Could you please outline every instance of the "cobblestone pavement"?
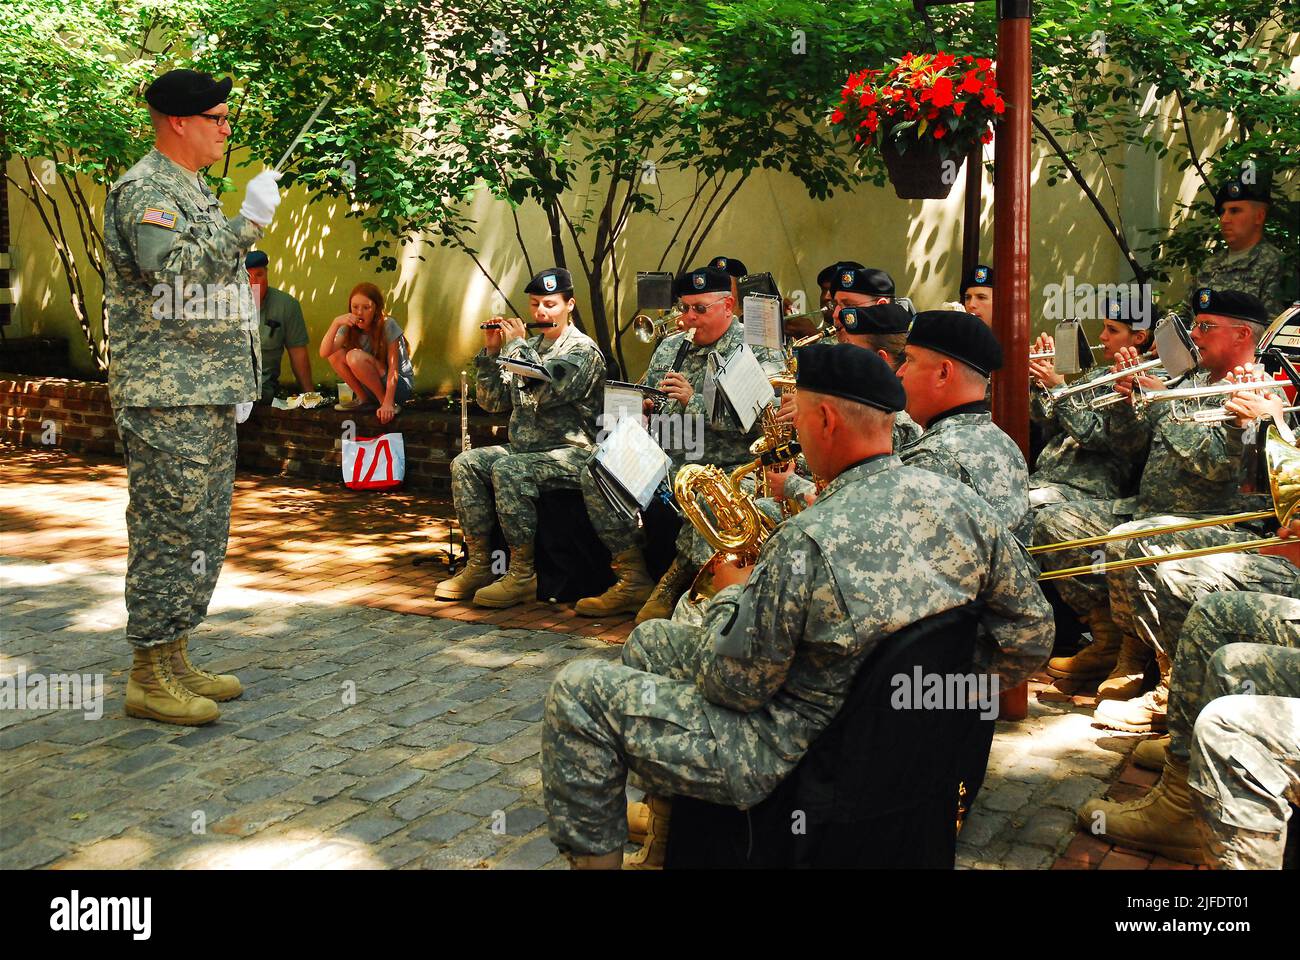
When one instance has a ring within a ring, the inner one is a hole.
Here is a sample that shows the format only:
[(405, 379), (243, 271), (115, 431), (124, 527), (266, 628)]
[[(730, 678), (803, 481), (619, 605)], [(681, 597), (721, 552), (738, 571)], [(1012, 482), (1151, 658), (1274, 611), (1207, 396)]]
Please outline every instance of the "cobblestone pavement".
[[(10, 481), (0, 493), (0, 674), (12, 688), (39, 675), (81, 674), (102, 680), (102, 716), (86, 701), (74, 709), (0, 709), (0, 868), (56, 867), (553, 868), (564, 865), (546, 836), (538, 763), (542, 698), (558, 666), (577, 656), (617, 657), (596, 629), (590, 636), (570, 632), (571, 609), (535, 604), (516, 616), (533, 627), (400, 612), (279, 576), (242, 576), (238, 556), (221, 579), (208, 621), (191, 642), (197, 660), (212, 669), (238, 673), (247, 688), (243, 698), (223, 705), (219, 723), (189, 730), (124, 718), (122, 704), (129, 655), (122, 639), (124, 546), (118, 533), (125, 492), (120, 467), (68, 459), (64, 466), (99, 470), (98, 497), (38, 478), (40, 498)], [(958, 866), (981, 868), (1162, 867), (1172, 864), (1107, 845), (1076, 831), (1073, 810), (1091, 796), (1135, 796), (1155, 778), (1125, 764), (1134, 740), (1090, 727), (1087, 701), (1054, 696), (1035, 683), (1026, 722), (999, 725), (986, 785), (959, 841)], [(271, 496), (280, 480), (240, 477), (235, 525), (247, 524), (250, 501)], [(318, 519), (328, 508), (331, 487), (313, 504), (295, 503)], [(57, 548), (72, 535), (83, 539), (72, 552)], [(6, 466), (31, 467), (21, 454), (7, 458)]]

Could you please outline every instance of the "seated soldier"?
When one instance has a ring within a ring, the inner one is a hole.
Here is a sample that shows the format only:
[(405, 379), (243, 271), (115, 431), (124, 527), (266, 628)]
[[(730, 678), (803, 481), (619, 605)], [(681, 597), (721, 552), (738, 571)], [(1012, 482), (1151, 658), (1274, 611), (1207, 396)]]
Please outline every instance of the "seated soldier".
[[(891, 276), (882, 269), (843, 266), (833, 278), (831, 284), (831, 291), (836, 312), (845, 307), (866, 307), (894, 302), (895, 296), (895, 284)], [(834, 320), (837, 331), (843, 328), (837, 316)]]
[(871, 352), (842, 345), (813, 345), (800, 352), (797, 379), (800, 398), (797, 428), (812, 470), (830, 481), (816, 503), (776, 528), (751, 569), (722, 565), (717, 582), (726, 584), (707, 606), (703, 626), (656, 620), (636, 627), (623, 651), (623, 665), (590, 658), (563, 667), (547, 695), (542, 746), (543, 787), (552, 840), (576, 867), (619, 867), (628, 831), (625, 788), (629, 770), (659, 798), (679, 794), (747, 809), (760, 802), (786, 777), (843, 704), (857, 670), (879, 643), (906, 626), (943, 611), (975, 603), (989, 642), (979, 655), (979, 669), (996, 673), (1008, 689), (1028, 677), (1044, 660), (1051, 641), (1052, 621), (1026, 553), (984, 500), (948, 478), (904, 466), (891, 454), (892, 416), (905, 405), (902, 388), (887, 364)]
[[(1091, 409), (1085, 404), (1066, 401), (1046, 409), (1043, 392), (1065, 385), (1065, 377), (1057, 373), (1052, 357), (1030, 361), (1031, 378), (1043, 389), (1034, 392), (1031, 401), (1031, 418), (1043, 425), (1048, 437), (1030, 476), (1030, 505), (1035, 510), (1048, 503), (1085, 499), (1114, 500), (1135, 494), (1147, 451), (1117, 450), (1109, 432), (1105, 412)], [(1105, 363), (1079, 380), (1084, 383), (1111, 373), (1110, 365), (1116, 362), (1120, 350), (1126, 348), (1142, 353), (1148, 352), (1153, 337), (1149, 327), (1136, 327), (1131, 312), (1121, 303), (1109, 303), (1100, 336)], [(1052, 336), (1041, 334), (1033, 346), (1033, 352), (1053, 352), (1056, 346)]]
[[(598, 345), (570, 323), (575, 304), (570, 271), (550, 267), (534, 276), (526, 287), (531, 315), (541, 333), (528, 340), (526, 324), (518, 318), (498, 318), (484, 329), (485, 348), (475, 357), (477, 403), (492, 414), (509, 411), (508, 444), (471, 449), (454, 457), (451, 470), (454, 502), (469, 556), (465, 571), (439, 584), (434, 596), (442, 601), (473, 597), (475, 605), (502, 608), (535, 599), (537, 586), (534, 559), (538, 500), (543, 490), (579, 488), (579, 475), (595, 444), (597, 415), (601, 410), (605, 364)], [(489, 540), (495, 517), (511, 550), (505, 577), (489, 555)], [(498, 358), (542, 364), (551, 380), (546, 381), (503, 370)]]
[[(686, 308), (681, 320), (684, 329), (661, 340), (641, 382), (654, 385), (668, 394), (668, 400), (655, 425), (659, 442), (671, 460), (669, 485), (687, 459), (702, 461), (728, 471), (751, 459), (749, 446), (763, 435), (758, 419), (745, 431), (729, 409), (714, 418), (705, 403), (716, 388), (709, 373), (709, 356), (729, 357), (744, 346), (743, 324), (735, 315), (731, 276), (710, 266), (684, 273), (675, 280), (674, 294)], [(714, 551), (691, 524), (684, 524), (678, 536), (676, 558), (652, 590), (642, 551), (644, 535), (634, 522), (610, 505), (586, 468), (580, 476), (584, 500), (594, 528), (612, 556), (617, 580), (604, 594), (580, 600), (575, 609), (582, 616), (602, 616), (637, 609), (637, 621), (670, 616), (675, 603)], [(756, 358), (770, 376), (783, 370), (782, 358), (773, 350), (753, 348)]]
[(984, 264), (976, 264), (963, 279), (961, 286), (961, 303), (966, 312), (978, 317), (987, 325), (992, 326), (993, 316), (993, 291), (994, 285), (992, 268)]
[(855, 261), (839, 261), (822, 269), (817, 276), (817, 281), (820, 291), (819, 308), (823, 309), (834, 306), (835, 301), (833, 288), (836, 278), (842, 270), (865, 270), (864, 265)]
[(737, 259), (724, 256), (718, 256), (710, 259), (709, 264), (712, 268), (725, 272), (731, 277), (731, 291), (733, 299), (738, 309), (742, 307), (738, 290), (738, 281), (747, 275), (747, 269), (744, 263)]
[(924, 311), (916, 316), (906, 341), (905, 358), (897, 373), (907, 393), (907, 411), (925, 430), (918, 440), (897, 452), (906, 464), (949, 476), (969, 485), (995, 509), (1001, 519), (1023, 543), (1028, 541), (1032, 532), (1032, 516), (1028, 504), (1028, 473), (1023, 454), (1014, 441), (993, 422), (986, 398), (991, 372), (1002, 367), (1002, 350), (990, 328), (974, 315), (953, 311)]
[(245, 258), (250, 287), (257, 302), (262, 359), (261, 402), (270, 403), (280, 379), (282, 355), (287, 350), (293, 375), (301, 394), (314, 391), (307, 347), (309, 339), (299, 301), (289, 294), (268, 285), (268, 255), (262, 251), (250, 251)]

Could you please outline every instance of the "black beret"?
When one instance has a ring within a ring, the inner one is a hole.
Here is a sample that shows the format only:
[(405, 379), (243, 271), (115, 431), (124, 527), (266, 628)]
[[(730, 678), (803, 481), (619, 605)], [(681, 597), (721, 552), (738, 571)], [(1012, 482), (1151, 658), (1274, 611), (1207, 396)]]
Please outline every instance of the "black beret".
[(1267, 326), (1271, 322), (1265, 304), (1255, 296), (1243, 292), (1228, 290), (1213, 290), (1209, 288), (1201, 288), (1193, 296), (1193, 313), (1198, 316), (1204, 314), (1228, 317)]
[(992, 267), (985, 264), (975, 264), (964, 276), (961, 283), (960, 291), (963, 295), (966, 290), (972, 287), (979, 286), (992, 288), (994, 284)]
[(864, 307), (841, 307), (839, 314), (839, 319), (846, 332), (853, 334), (891, 334), (906, 333), (912, 320), (910, 312), (901, 305), (894, 303), (887, 303)]
[(1123, 296), (1103, 294), (1101, 298), (1101, 319), (1107, 319), (1132, 326), (1140, 317), (1139, 304), (1134, 303), (1127, 295)]
[(1003, 351), (992, 331), (984, 321), (972, 314), (960, 311), (929, 310), (919, 313), (914, 319), (907, 341), (908, 345), (931, 349), (964, 363), (986, 377), (1003, 366)]
[(851, 400), (891, 413), (903, 410), (906, 405), (906, 396), (902, 383), (889, 365), (874, 352), (847, 344), (813, 344), (797, 350), (797, 386), (810, 391)]
[(731, 275), (712, 266), (705, 266), (679, 275), (674, 283), (673, 294), (676, 298), (688, 295), (731, 291)]
[(708, 265), (715, 269), (723, 271), (729, 275), (738, 279), (746, 276), (748, 272), (743, 262), (737, 259), (721, 256), (713, 258)]
[(185, 69), (176, 69), (168, 72), (155, 79), (146, 91), (145, 98), (148, 104), (161, 113), (173, 116), (190, 116), (202, 113), (227, 100), (232, 86), (232, 79), (226, 78), (218, 81), (206, 73)]
[(250, 269), (268, 266), (269, 258), (265, 252), (261, 251), (251, 251), (246, 255), (245, 262), (245, 266)]
[(863, 264), (853, 261), (839, 261), (824, 268), (820, 271), (817, 277), (817, 282), (819, 286), (832, 284), (837, 274), (843, 269), (847, 268), (860, 270), (865, 268)]
[(525, 288), (525, 293), (540, 296), (558, 293), (572, 294), (573, 288), (572, 275), (566, 268), (549, 268), (536, 274)]
[(862, 294), (894, 297), (896, 285), (888, 273), (879, 269), (842, 266), (832, 279), (831, 288), (833, 292), (845, 291)]
[(1259, 171), (1250, 183), (1244, 182), (1240, 177), (1229, 180), (1221, 184), (1215, 193), (1215, 214), (1221, 215), (1224, 204), (1231, 201), (1253, 201), (1270, 204), (1270, 175)]

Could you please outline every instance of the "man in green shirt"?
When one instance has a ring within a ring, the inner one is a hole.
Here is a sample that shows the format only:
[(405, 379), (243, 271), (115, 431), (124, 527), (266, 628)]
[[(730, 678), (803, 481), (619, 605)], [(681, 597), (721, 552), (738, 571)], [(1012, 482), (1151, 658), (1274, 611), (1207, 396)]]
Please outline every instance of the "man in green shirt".
[(296, 298), (276, 288), (268, 286), (267, 279), (269, 257), (264, 251), (250, 251), (245, 259), (250, 285), (258, 305), (259, 329), (263, 362), (260, 389), (261, 402), (270, 402), (279, 381), (283, 349), (287, 348), (293, 373), (302, 394), (314, 390), (307, 347), (308, 336), (300, 304)]

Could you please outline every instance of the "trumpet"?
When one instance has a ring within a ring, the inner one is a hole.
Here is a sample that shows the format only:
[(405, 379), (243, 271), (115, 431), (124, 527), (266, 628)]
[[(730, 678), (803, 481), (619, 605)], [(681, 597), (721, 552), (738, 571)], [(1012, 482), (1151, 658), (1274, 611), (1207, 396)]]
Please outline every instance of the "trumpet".
[[(1276, 426), (1270, 426), (1265, 438), (1264, 453), (1272, 503), (1272, 509), (1191, 520), (1129, 533), (1111, 534), (1032, 547), (1027, 552), (1034, 554), (1086, 548), (1126, 539), (1139, 539), (1206, 527), (1275, 519), (1280, 525), (1287, 526), (1300, 517), (1300, 448), (1285, 441)], [(1067, 568), (1041, 573), (1038, 579), (1044, 581), (1151, 565), (1165, 562), (1227, 553), (1259, 550), (1291, 542), (1281, 537), (1273, 537), (1222, 544), (1214, 546)]]
[[(1110, 385), (1124, 379), (1161, 366), (1161, 359), (1155, 357), (1087, 381), (1044, 390), (1041, 401), (1045, 412), (1050, 415), (1057, 404)], [(1094, 410), (1124, 400), (1124, 395), (1112, 392), (1092, 398), (1087, 405)]]
[[(1030, 351), (1029, 358), (1031, 361), (1036, 360), (1055, 359), (1056, 355), (1055, 349), (1047, 351)], [(1103, 345), (1089, 346), (1090, 351), (1095, 352), (1105, 349)]]
[[(1228, 422), (1237, 418), (1221, 408), (1212, 408), (1204, 410), (1195, 411), (1184, 418), (1172, 418), (1180, 422), (1185, 422), (1199, 424), (1214, 424)], [(1287, 414), (1300, 413), (1300, 405), (1283, 406), (1282, 413)]]
[[(1136, 393), (1133, 398), (1134, 408), (1140, 411), (1157, 402), (1179, 402), (1195, 400), (1210, 397), (1229, 396), (1244, 392), (1261, 392), (1267, 390), (1286, 390), (1289, 386), (1288, 382), (1272, 380), (1222, 382), (1205, 386), (1160, 390)], [(1176, 418), (1186, 423), (1190, 418), (1189, 414), (1181, 413)]]
[(640, 342), (649, 343), (658, 341), (681, 328), (679, 322), (685, 311), (678, 309), (674, 309), (657, 320), (653, 320), (646, 314), (639, 314), (634, 317), (632, 323), (635, 336)]
[[(528, 329), (547, 329), (554, 328), (557, 324), (552, 321), (544, 321), (540, 322), (529, 322), (524, 325)], [(479, 325), (481, 330), (493, 330), (500, 329), (502, 325), (499, 320), (494, 320)]]
[(811, 312), (786, 316), (782, 319), (782, 328), (785, 335), (796, 338), (793, 345), (797, 347), (835, 333), (832, 321), (834, 309), (831, 305)]

